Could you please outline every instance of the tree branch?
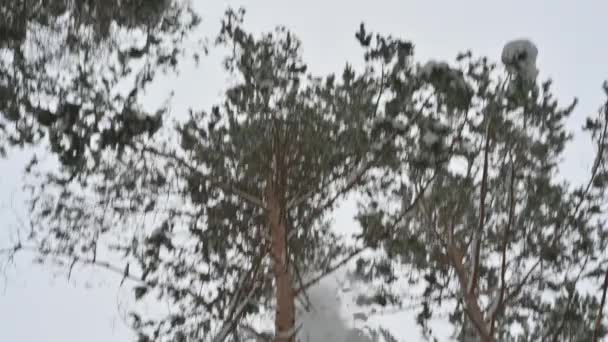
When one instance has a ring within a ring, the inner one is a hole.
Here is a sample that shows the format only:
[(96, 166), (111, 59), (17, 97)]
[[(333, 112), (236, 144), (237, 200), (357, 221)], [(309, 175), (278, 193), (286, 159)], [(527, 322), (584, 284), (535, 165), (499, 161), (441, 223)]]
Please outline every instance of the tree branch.
[(491, 318), (490, 323), (490, 335), (494, 335), (495, 322), (499, 311), (502, 307), (504, 301), (506, 286), (505, 274), (506, 272), (506, 254), (509, 237), (514, 218), (515, 200), (514, 191), (515, 167), (512, 160), (511, 165), (510, 183), (509, 194), (510, 202), (509, 206), (508, 221), (504, 232), (502, 244), (501, 269), (501, 284), (499, 298), (494, 308), (491, 308), (490, 315)]
[[(376, 158), (372, 157), (364, 162), (346, 177), (346, 183), (342, 188), (337, 190), (335, 194), (323, 205), (318, 207), (320, 211), (330, 206), (338, 198), (352, 188), (371, 167), (376, 160)], [(287, 201), (287, 209), (290, 209), (301, 204), (319, 192), (328, 187), (340, 177), (335, 178), (337, 179), (332, 179), (321, 185), (319, 188), (311, 190), (303, 195), (295, 197)], [(395, 137), (392, 135), (386, 138), (382, 141), (382, 145), (386, 144), (389, 141)]]
[(332, 273), (339, 268), (351, 260), (356, 256), (366, 249), (366, 247), (359, 247), (354, 250), (348, 255), (343, 259), (320, 274), (314, 277), (306, 283), (302, 284), (299, 288), (294, 291), (297, 296), (301, 292), (306, 290), (317, 283), (325, 277)]
[(212, 342), (223, 342), (232, 330), (235, 325), (237, 320), (242, 314), (247, 306), (250, 302), (258, 288), (257, 286), (253, 286), (249, 292), (246, 297), (235, 310), (233, 318), (229, 320), (224, 322), (224, 323), (220, 329), (219, 333), (213, 338)]
[(257, 258), (253, 261), (251, 269), (247, 272), (243, 273), (237, 283), (237, 288), (233, 296), (229, 305), (229, 310), (227, 316), (227, 321), (233, 320), (237, 307), (238, 300), (241, 298), (241, 295), (244, 288), (245, 282), (250, 275), (252, 280), (255, 280), (258, 270), (262, 260), (265, 255), (265, 252), (264, 255)]
[(215, 181), (204, 175), (195, 167), (189, 164), (187, 161), (173, 153), (169, 153), (160, 151), (155, 148), (147, 146), (143, 146), (141, 149), (145, 152), (174, 161), (193, 172), (198, 174), (202, 179), (209, 180), (210, 186), (215, 187), (238, 196), (250, 203), (265, 210), (265, 207), (263, 201), (254, 195), (251, 194), (238, 188), (232, 184), (223, 182)]
[(608, 269), (607, 267), (605, 274), (604, 282), (602, 288), (602, 295), (600, 305), (598, 311), (596, 320), (594, 330), (592, 341), (594, 342), (598, 342), (600, 337), (600, 332), (602, 324), (603, 314), (603, 309), (605, 304), (607, 291), (608, 287)]
[[(349, 176), (346, 177), (347, 181), (345, 186), (342, 189), (338, 190), (336, 194), (323, 205), (319, 207), (316, 211), (321, 212), (326, 208), (332, 205), (335, 200), (348, 191), (358, 182), (366, 171), (373, 166), (376, 161), (375, 154), (374, 157), (370, 158), (357, 168), (351, 172)], [(320, 191), (326, 188), (337, 180), (333, 179), (323, 184), (317, 189), (312, 190), (304, 194), (294, 196), (294, 198), (288, 200), (287, 209), (289, 209), (302, 203)], [(424, 109), (431, 99), (432, 95), (428, 95), (425, 99), (419, 110), (414, 114), (414, 119), (421, 115)], [(391, 134), (380, 142), (381, 147), (395, 138), (398, 134), (396, 132)], [(379, 97), (376, 104), (376, 113), (379, 103), (380, 97)], [(373, 151), (371, 149), (368, 153)]]
[(470, 283), (470, 288), (466, 290), (472, 294), (477, 287), (479, 274), (480, 253), (481, 247), (481, 235), (483, 231), (485, 220), (485, 200), (487, 192), (488, 161), (489, 147), (489, 142), (490, 118), (488, 118), (488, 122), (486, 128), (486, 138), (484, 150), (484, 161), (480, 197), (480, 210), (479, 225), (476, 232), (477, 237), (473, 252), (474, 255), (473, 266)]
[[(569, 294), (568, 303), (567, 301), (566, 307), (563, 312), (560, 319), (559, 326), (555, 329), (549, 332), (553, 332), (553, 342), (559, 341), (559, 336), (564, 328), (567, 320), (567, 315), (574, 300), (574, 294), (576, 291), (576, 285), (583, 273), (589, 260), (589, 255), (587, 255), (583, 264), (580, 270), (572, 283), (573, 285), (572, 291)], [(564, 281), (567, 282), (567, 274)], [(542, 340), (547, 340), (546, 338)]]
[[(97, 258), (93, 259), (80, 257), (76, 255), (68, 255), (59, 251), (47, 250), (42, 250), (34, 246), (27, 246), (19, 244), (19, 248), (14, 247), (9, 249), (0, 250), (0, 254), (4, 251), (8, 251), (13, 253), (20, 250), (29, 251), (35, 253), (40, 253), (44, 255), (51, 255), (57, 257), (71, 259), (69, 273), (76, 263), (98, 267), (119, 275), (120, 275), (123, 283), (125, 279), (128, 279), (143, 286), (157, 286), (161, 288), (170, 289), (174, 288), (174, 285), (163, 283), (156, 283), (152, 285), (144, 280), (142, 280), (140, 276), (133, 275), (129, 272), (125, 272), (125, 268), (117, 266), (107, 261), (101, 261)], [(189, 289), (185, 289), (185, 292), (197, 300), (205, 301), (201, 296)]]
[(76, 255), (69, 255), (56, 251), (40, 249), (34, 246), (28, 246), (19, 244), (11, 248), (0, 249), (0, 254), (15, 253), (21, 250), (28, 251), (45, 255), (51, 255), (57, 257), (67, 258), (71, 259), (69, 270), (69, 276), (73, 267), (78, 263), (85, 265), (89, 265), (105, 269), (113, 273), (119, 274), (124, 278), (134, 281), (141, 284), (145, 284), (145, 281), (141, 280), (141, 278), (124, 272), (125, 268), (117, 266), (107, 261), (101, 261), (96, 258), (95, 259), (83, 258)]
[(481, 309), (474, 294), (467, 289), (468, 281), (466, 271), (462, 262), (462, 253), (453, 245), (448, 246), (447, 254), (450, 261), (454, 268), (459, 279), (460, 287), (463, 297), (465, 310), (473, 323), (479, 335), (484, 342), (493, 342), (494, 340), (487, 330)]
[[(304, 282), (300, 272), (297, 264), (294, 259), (292, 263), (296, 276), (297, 279), (301, 287), (304, 285)], [(312, 303), (309, 296), (308, 297), (308, 293), (305, 288), (302, 292), (306, 301), (305, 306), (306, 311), (309, 311), (312, 305)], [(296, 298), (298, 294), (297, 292), (296, 292), (295, 293)]]

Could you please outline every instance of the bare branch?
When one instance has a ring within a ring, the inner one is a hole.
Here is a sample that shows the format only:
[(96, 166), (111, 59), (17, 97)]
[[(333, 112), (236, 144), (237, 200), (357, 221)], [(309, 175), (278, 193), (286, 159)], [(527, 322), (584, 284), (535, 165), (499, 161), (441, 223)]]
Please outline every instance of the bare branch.
[(77, 263), (102, 268), (111, 272), (121, 275), (122, 279), (121, 284), (126, 278), (140, 284), (145, 284), (147, 283), (140, 278), (142, 277), (135, 276), (125, 271), (125, 267), (119, 267), (107, 261), (99, 260), (95, 254), (95, 258), (86, 258), (75, 255), (67, 254), (57, 251), (40, 249), (34, 246), (28, 246), (20, 244), (12, 248), (0, 250), (0, 255), (3, 252), (10, 252), (14, 253), (21, 250), (36, 253), (40, 253), (44, 255), (51, 255), (55, 257), (71, 259), (67, 278), (70, 279), (72, 270)]

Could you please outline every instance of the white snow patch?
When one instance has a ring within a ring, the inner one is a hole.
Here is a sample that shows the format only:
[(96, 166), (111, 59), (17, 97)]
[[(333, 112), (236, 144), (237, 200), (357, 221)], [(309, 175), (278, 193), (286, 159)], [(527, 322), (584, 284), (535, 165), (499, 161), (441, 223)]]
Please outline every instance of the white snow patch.
[(472, 142), (468, 140), (465, 140), (461, 142), (461, 147), (463, 152), (468, 153), (474, 153), (475, 151), (475, 146)]
[(406, 124), (397, 120), (393, 120), (391, 124), (392, 124), (393, 129), (400, 131), (405, 131), (407, 128)]
[(422, 137), (422, 140), (424, 144), (428, 146), (432, 146), (433, 145), (439, 141), (439, 136), (433, 132), (429, 130), (428, 129)]
[(427, 78), (431, 76), (433, 72), (438, 71), (446, 71), (450, 69), (448, 63), (444, 62), (440, 62), (433, 60), (429, 60), (421, 69), (420, 67), (419, 74), (422, 76)]
[(280, 117), (282, 118), (286, 118), (288, 117), (290, 112), (288, 108), (284, 107), (280, 109), (279, 114), (280, 112)]
[(520, 75), (524, 79), (532, 81), (538, 76), (538, 70), (536, 66), (536, 61), (538, 54), (538, 50), (535, 44), (525, 38), (508, 42), (503, 49), (501, 59), (506, 68), (509, 73)]
[(89, 145), (92, 151), (98, 151), (100, 147), (101, 143), (101, 134), (97, 133), (93, 133), (90, 138), (90, 143)]
[(371, 147), (372, 151), (379, 152), (382, 150), (383, 146), (383, 142), (381, 141), (382, 142), (377, 142), (372, 145)]

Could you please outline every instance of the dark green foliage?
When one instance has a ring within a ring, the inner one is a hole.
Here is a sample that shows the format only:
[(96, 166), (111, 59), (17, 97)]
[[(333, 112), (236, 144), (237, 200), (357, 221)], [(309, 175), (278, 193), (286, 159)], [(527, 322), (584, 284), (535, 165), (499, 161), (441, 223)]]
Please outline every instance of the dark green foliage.
[[(156, 121), (137, 121), (138, 115), (128, 111), (122, 114), (125, 125), (102, 136), (102, 143), (116, 148), (99, 155), (94, 167), (79, 171), (79, 177), (69, 179), (70, 169), (38, 175), (39, 167), (31, 166), (33, 196), (32, 209), (36, 243), (42, 256), (56, 256), (104, 266), (107, 258), (131, 265), (128, 278), (137, 282), (133, 296), (140, 302), (162, 300), (178, 310), (180, 315), (152, 319), (148, 312), (135, 310), (132, 324), (143, 340), (208, 340), (224, 328), (235, 331), (244, 318), (271, 312), (274, 304), (274, 285), (267, 210), (269, 181), (285, 190), (281, 197), (287, 233), (288, 262), (296, 290), (315, 278), (332, 271), (335, 264), (351, 251), (349, 245), (329, 229), (328, 214), (342, 197), (364, 181), (366, 173), (379, 159), (377, 150), (371, 149), (370, 137), (379, 83), (369, 77), (372, 71), (357, 74), (347, 66), (342, 78), (333, 75), (318, 77), (308, 74), (300, 53), (300, 41), (284, 27), (256, 38), (242, 28), (242, 12), (228, 11), (217, 40), (219, 47), (228, 47), (230, 52), (223, 65), (237, 82), (227, 90), (223, 102), (207, 111), (191, 110), (188, 119), (173, 126), (154, 126)], [(379, 294), (374, 300), (385, 303), (392, 299), (388, 294)], [(157, 129), (164, 133), (150, 136), (142, 134)]]
[[(367, 32), (363, 24), (355, 35), (364, 49), (365, 68), (358, 73), (348, 64), (340, 74), (316, 77), (308, 73), (296, 37), (284, 27), (257, 37), (242, 28), (243, 11), (227, 11), (216, 44), (230, 51), (223, 65), (235, 80), (220, 103), (208, 110), (191, 110), (187, 120), (163, 126), (164, 108), (151, 115), (141, 112), (137, 97), (158, 71), (177, 67), (181, 38), (197, 22), (187, 5), (164, 1), (117, 2), (104, 7), (98, 2), (52, 2), (32, 7), (24, 18), (19, 2), (1, 7), (8, 19), (0, 29), (0, 48), (10, 53), (11, 59), (0, 60), (0, 138), (15, 145), (34, 144), (45, 135), (63, 167), (45, 174), (35, 160), (27, 167), (32, 195), (32, 228), (29, 239), (43, 259), (66, 264), (92, 264), (108, 268), (137, 283), (133, 297), (139, 302), (162, 300), (177, 310), (157, 319), (137, 308), (129, 315), (141, 341), (184, 341), (209, 339), (220, 331), (239, 331), (242, 319), (270, 312), (274, 303), (273, 256), (269, 254), (269, 198), (279, 197), (280, 217), (286, 228), (287, 257), (294, 289), (303, 288), (306, 281), (332, 271), (341, 258), (358, 254), (329, 228), (329, 213), (344, 195), (361, 188), (363, 196), (357, 218), (362, 227), (359, 240), (379, 254), (357, 260), (355, 278), (364, 281), (380, 280), (382, 286), (356, 299), (358, 304), (386, 308), (404, 304), (406, 299), (391, 290), (404, 282), (422, 285), (417, 320), (426, 336), (432, 336), (428, 323), (435, 313), (446, 308), (459, 340), (484, 334), (502, 341), (542, 340), (553, 333), (557, 338), (589, 340), (600, 305), (594, 296), (581, 292), (579, 280), (602, 277), (608, 238), (602, 219), (608, 172), (604, 166), (608, 108), (584, 124), (597, 146), (597, 156), (588, 183), (578, 188), (557, 181), (558, 164), (571, 135), (563, 126), (576, 105), (561, 107), (553, 97), (549, 81), (540, 84), (504, 73), (486, 59), (460, 53), (454, 66), (431, 61), (423, 66), (413, 64), (413, 45), (408, 41)], [(56, 36), (57, 46), (31, 51), (27, 50), (38, 35), (49, 30)], [(121, 43), (136, 31), (145, 38), (139, 44), (123, 47)], [(119, 81), (132, 78), (136, 83), (123, 94), (115, 90)], [(394, 341), (385, 330), (374, 334)], [(96, 63), (101, 55), (107, 56), (108, 64)], [(133, 70), (136, 61), (144, 61), (142, 69)], [(105, 258), (128, 265), (119, 268)], [(17, 19), (28, 18), (28, 26)]]
[[(607, 111), (603, 108), (598, 119), (589, 119), (585, 128), (591, 131), (598, 155), (588, 184), (578, 189), (557, 181), (557, 165), (571, 136), (564, 126), (576, 103), (560, 108), (550, 91), (550, 81), (536, 85), (501, 73), (484, 58), (474, 59), (470, 53), (460, 54), (454, 67), (445, 63), (431, 62), (415, 70), (398, 68), (368, 51), (365, 58), (372, 64), (379, 64), (388, 78), (383, 116), (406, 123), (409, 129), (394, 137), (392, 150), (367, 185), (366, 197), (358, 217), (363, 228), (362, 237), (368, 246), (381, 251), (384, 256), (372, 263), (368, 276), (385, 279), (380, 267), (385, 257), (396, 266), (390, 276), (425, 284), (418, 321), (426, 333), (434, 306), (457, 305), (452, 317), (458, 331), (471, 321), (463, 315), (463, 293), (471, 292), (481, 309), (481, 316), (490, 331), (493, 314), (497, 315), (493, 333), (507, 331), (522, 324), (517, 318), (534, 307), (536, 318), (527, 322), (529, 331), (546, 331), (539, 318), (555, 321), (562, 314), (549, 294), (559, 295), (565, 283), (577, 284), (581, 273), (603, 258), (607, 240), (600, 216), (604, 209), (604, 161)], [(581, 303), (581, 315), (595, 315), (598, 307)], [(582, 326), (583, 319), (566, 320), (568, 326)], [(587, 331), (583, 336), (588, 339), (593, 320), (584, 320)], [(497, 311), (491, 304), (492, 299), (501, 302)], [(572, 336), (573, 332), (564, 330), (559, 336)], [(362, 42), (366, 51), (370, 42)], [(424, 279), (416, 278), (411, 274), (420, 274)], [(504, 300), (499, 300), (502, 287)], [(386, 131), (390, 125), (378, 127)], [(478, 238), (480, 249), (476, 257)], [(381, 47), (383, 38), (378, 37)]]
[(1, 0), (0, 5), (0, 51), (3, 56), (0, 60), (0, 152), (5, 153), (7, 146), (36, 144), (47, 135), (51, 149), (65, 166), (75, 172), (87, 166), (85, 160), (92, 156), (96, 161), (98, 153), (107, 148), (116, 148), (143, 133), (154, 134), (161, 126), (161, 112), (154, 114), (139, 113), (138, 96), (154, 78), (157, 72), (175, 69), (183, 51), (182, 42), (199, 21), (188, 2), (179, 0), (78, 1), (56, 0), (45, 1)]

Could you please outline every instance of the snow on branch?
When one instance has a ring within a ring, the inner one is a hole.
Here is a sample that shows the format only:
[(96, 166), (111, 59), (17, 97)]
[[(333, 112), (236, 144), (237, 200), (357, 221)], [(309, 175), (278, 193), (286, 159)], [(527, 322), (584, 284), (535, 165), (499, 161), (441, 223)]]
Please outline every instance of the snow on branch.
[(511, 74), (520, 76), (525, 80), (534, 81), (538, 74), (538, 70), (536, 66), (536, 61), (538, 53), (538, 50), (534, 43), (526, 39), (521, 39), (508, 42), (503, 48), (501, 59), (507, 70)]

